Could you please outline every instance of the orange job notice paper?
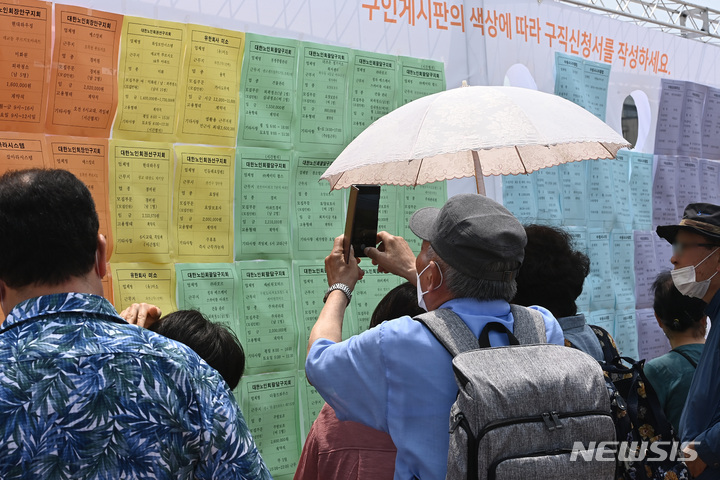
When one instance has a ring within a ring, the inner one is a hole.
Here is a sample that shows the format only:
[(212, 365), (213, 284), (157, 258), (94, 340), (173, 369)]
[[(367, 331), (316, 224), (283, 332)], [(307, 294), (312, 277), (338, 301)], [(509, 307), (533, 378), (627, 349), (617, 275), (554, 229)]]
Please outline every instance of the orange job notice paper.
[(108, 139), (58, 136), (49, 136), (47, 139), (48, 149), (50, 156), (50, 167), (67, 170), (71, 172), (87, 185), (94, 199), (100, 223), (100, 233), (106, 236), (108, 246), (107, 261), (111, 257), (113, 241), (110, 217), (108, 177)]
[(55, 4), (55, 35), (54, 54), (50, 87), (50, 105), (47, 121), (47, 133), (94, 137), (109, 137), (117, 103), (117, 65), (123, 16), (84, 8)]
[(28, 133), (26, 134), (10, 132), (0, 132), (0, 174), (10, 170), (17, 170), (31, 168), (42, 168), (50, 164), (47, 148), (44, 135)]
[(0, 69), (0, 131), (43, 132), (45, 128), (45, 114), (47, 102), (51, 45), (51, 21), (52, 3), (33, 0), (22, 1), (0, 1)]

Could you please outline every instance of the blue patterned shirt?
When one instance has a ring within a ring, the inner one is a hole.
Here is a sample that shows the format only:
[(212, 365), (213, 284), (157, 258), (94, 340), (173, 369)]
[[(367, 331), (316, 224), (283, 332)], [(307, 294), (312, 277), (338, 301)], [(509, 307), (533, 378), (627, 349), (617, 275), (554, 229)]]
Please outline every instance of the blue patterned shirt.
[(236, 401), (221, 376), (186, 346), (124, 321), (105, 298), (88, 294), (68, 293), (43, 296), (22, 302), (14, 308), (0, 328), (0, 476), (3, 480), (79, 478), (86, 479), (271, 479), (270, 475), (257, 449)]

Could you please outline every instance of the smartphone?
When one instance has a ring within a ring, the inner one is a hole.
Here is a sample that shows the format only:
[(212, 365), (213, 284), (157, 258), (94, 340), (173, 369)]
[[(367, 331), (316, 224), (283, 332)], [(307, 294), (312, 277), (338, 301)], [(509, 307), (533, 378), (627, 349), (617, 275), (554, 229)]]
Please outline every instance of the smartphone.
[(375, 247), (376, 243), (379, 205), (380, 199), (380, 185), (351, 185), (350, 190), (344, 237), (344, 249), (345, 261), (349, 263), (350, 251), (350, 245), (354, 247), (354, 256), (359, 257), (364, 256), (364, 249), (369, 246)]

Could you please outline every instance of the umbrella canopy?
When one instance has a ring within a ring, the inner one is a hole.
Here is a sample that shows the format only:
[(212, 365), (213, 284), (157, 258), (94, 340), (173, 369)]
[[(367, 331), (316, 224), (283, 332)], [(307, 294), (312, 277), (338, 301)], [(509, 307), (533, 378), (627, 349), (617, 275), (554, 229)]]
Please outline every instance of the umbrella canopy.
[(464, 86), (424, 97), (409, 103), (378, 119), (347, 146), (320, 178), (329, 181), (332, 189), (346, 188), (353, 184), (386, 184), (412, 186), (449, 179), (475, 176), (478, 180), (478, 190), (482, 190), (482, 176), (529, 173), (542, 168), (585, 159), (613, 159), (618, 149), (631, 146), (621, 135), (585, 109), (556, 95), (518, 87)]

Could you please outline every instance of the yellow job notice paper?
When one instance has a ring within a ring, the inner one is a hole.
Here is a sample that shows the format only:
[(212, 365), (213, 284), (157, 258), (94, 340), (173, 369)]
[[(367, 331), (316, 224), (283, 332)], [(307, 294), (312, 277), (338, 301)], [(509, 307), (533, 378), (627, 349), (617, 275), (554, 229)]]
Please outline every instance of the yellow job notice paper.
[(165, 315), (176, 310), (175, 303), (173, 299), (175, 290), (175, 273), (173, 264), (129, 263), (110, 263), (111, 268), (114, 306), (120, 312), (134, 303), (150, 303), (159, 307)]
[(123, 262), (142, 262), (167, 263), (171, 262), (172, 246), (170, 239), (170, 227), (174, 160), (172, 143), (135, 142), (127, 140), (111, 140), (109, 151), (109, 193), (111, 218), (114, 235), (114, 261)]
[(229, 146), (235, 146), (238, 125), (240, 80), (245, 38), (245, 33), (196, 25), (188, 25), (188, 39), (189, 43), (182, 70), (185, 76), (180, 98), (181, 106), (180, 121), (178, 134), (179, 142)]
[(175, 141), (179, 107), (179, 95), (181, 87), (183, 58), (187, 41), (187, 25), (178, 23), (134, 17), (125, 17), (123, 25), (121, 40), (122, 44), (118, 79), (119, 89), (117, 117), (115, 121), (113, 137), (141, 140), (166, 141), (170, 142)]
[(233, 262), (233, 205), (235, 153), (233, 148), (211, 147), (189, 145), (175, 146), (176, 164), (176, 173), (174, 179), (173, 225), (176, 244), (174, 250), (177, 262)]

